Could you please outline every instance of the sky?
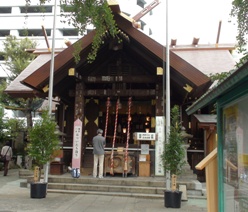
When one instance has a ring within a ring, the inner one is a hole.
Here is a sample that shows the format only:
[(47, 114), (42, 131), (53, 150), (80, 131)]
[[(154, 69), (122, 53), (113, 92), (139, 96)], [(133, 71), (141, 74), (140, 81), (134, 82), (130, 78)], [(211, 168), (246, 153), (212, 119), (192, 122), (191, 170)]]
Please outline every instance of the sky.
[[(232, 44), (236, 43), (236, 36), (237, 32), (235, 23), (235, 19), (231, 18), (229, 14), (230, 14), (232, 6), (232, 0), (168, 0), (168, 18), (168, 39), (177, 39), (177, 45), (188, 45), (192, 43), (193, 37), (200, 38), (199, 44), (215, 44), (217, 38), (219, 23), (221, 20), (221, 28), (219, 40), (219, 44)], [(153, 9), (154, 11), (153, 16), (144, 16), (145, 20), (152, 26), (153, 38), (165, 46), (166, 42), (166, 0), (160, 0), (161, 3)], [(137, 0), (118, 0), (119, 4), (122, 11), (127, 11), (133, 15), (137, 14), (139, 9), (138, 7), (130, 7), (130, 3)], [(153, 0), (146, 0), (147, 4), (153, 2)]]

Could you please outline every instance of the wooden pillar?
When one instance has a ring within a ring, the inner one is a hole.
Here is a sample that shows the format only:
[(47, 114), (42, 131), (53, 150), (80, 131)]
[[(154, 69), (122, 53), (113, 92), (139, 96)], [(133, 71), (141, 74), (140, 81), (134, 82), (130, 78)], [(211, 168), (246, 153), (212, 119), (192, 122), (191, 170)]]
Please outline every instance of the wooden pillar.
[(159, 81), (156, 85), (156, 116), (163, 116), (163, 89), (162, 80), (161, 82)]
[(84, 84), (80, 82), (76, 84), (75, 93), (75, 104), (74, 121), (78, 119), (80, 119), (83, 123), (84, 115), (84, 101), (85, 103), (84, 98)]
[[(74, 114), (74, 121), (76, 121), (78, 119), (82, 121), (83, 124), (84, 122), (83, 123), (84, 117), (84, 106), (85, 102), (84, 95), (84, 84), (85, 83), (80, 82), (76, 83), (75, 92), (75, 97)], [(82, 134), (81, 139), (82, 137), (81, 144), (81, 167), (82, 167), (85, 149), (86, 144), (84, 142), (84, 124), (82, 127)], [(74, 128), (73, 131), (74, 133)]]
[(158, 82), (156, 86), (156, 122), (155, 131), (157, 134), (157, 139), (155, 143), (155, 175), (158, 176), (162, 176), (164, 175), (164, 171), (163, 166), (161, 159), (161, 154), (163, 153), (164, 147), (165, 130), (164, 129), (165, 126), (163, 114), (163, 88), (162, 81), (161, 83), (158, 79)]

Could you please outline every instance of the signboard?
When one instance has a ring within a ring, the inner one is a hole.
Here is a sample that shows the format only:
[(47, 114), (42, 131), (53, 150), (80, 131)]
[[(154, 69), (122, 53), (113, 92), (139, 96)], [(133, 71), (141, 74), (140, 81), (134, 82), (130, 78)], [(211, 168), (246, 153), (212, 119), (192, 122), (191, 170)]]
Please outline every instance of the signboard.
[(145, 155), (149, 154), (149, 144), (141, 144), (141, 154), (145, 154)]
[(164, 176), (164, 170), (163, 165), (161, 160), (161, 156), (164, 150), (165, 134), (165, 120), (163, 116), (157, 116), (156, 119), (156, 127), (157, 139), (155, 143), (155, 175), (158, 176)]
[(72, 168), (80, 168), (81, 164), (81, 149), (82, 131), (82, 121), (79, 119), (77, 119), (74, 123), (73, 141), (73, 145), (72, 160)]
[(156, 133), (151, 133), (139, 132), (135, 132), (133, 135), (133, 139), (136, 140), (145, 141), (149, 141), (156, 140)]

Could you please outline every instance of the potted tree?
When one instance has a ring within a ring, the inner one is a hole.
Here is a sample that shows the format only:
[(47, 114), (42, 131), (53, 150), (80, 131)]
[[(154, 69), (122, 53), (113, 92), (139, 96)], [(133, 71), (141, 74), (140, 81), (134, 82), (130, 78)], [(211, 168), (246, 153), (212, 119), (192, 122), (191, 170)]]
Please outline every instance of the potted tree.
[(182, 173), (182, 169), (185, 163), (184, 156), (185, 158), (185, 151), (183, 146), (184, 142), (181, 132), (181, 130), (182, 126), (180, 120), (179, 107), (180, 106), (176, 105), (172, 108), (171, 113), (171, 122), (170, 131), (169, 135), (168, 142), (165, 142), (164, 150), (161, 156), (162, 161), (164, 169), (165, 172), (170, 171), (171, 177), (171, 189), (169, 190), (165, 190), (164, 195), (164, 203), (165, 207), (178, 208), (182, 207), (181, 206), (181, 202), (182, 192), (177, 189), (177, 175), (181, 174)]
[(36, 164), (34, 175), (34, 182), (30, 183), (31, 193), (30, 191), (31, 198), (46, 198), (47, 182), (41, 182), (41, 171), (44, 165), (54, 159), (57, 156), (53, 153), (59, 149), (59, 143), (60, 141), (58, 136), (55, 132), (57, 123), (53, 119), (48, 113), (48, 111), (43, 111), (41, 118), (33, 127), (28, 130), (28, 140), (29, 142), (27, 146), (27, 152), (29, 156), (33, 159), (34, 164)]

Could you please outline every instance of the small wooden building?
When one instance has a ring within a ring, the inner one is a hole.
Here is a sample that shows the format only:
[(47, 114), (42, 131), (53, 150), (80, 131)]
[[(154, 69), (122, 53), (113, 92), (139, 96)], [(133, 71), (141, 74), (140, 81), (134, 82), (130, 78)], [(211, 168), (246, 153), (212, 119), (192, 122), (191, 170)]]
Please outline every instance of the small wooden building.
[(217, 153), (217, 160), (218, 168), (217, 172), (210, 172), (208, 177), (211, 182), (216, 181), (218, 186), (218, 190), (209, 188), (209, 192), (215, 192), (214, 194), (218, 199), (218, 207), (215, 211), (223, 212), (240, 211), (248, 211), (248, 174), (248, 145), (247, 141), (248, 133), (247, 129), (248, 125), (248, 112), (247, 108), (248, 98), (248, 63), (245, 63), (243, 66), (230, 73), (228, 77), (220, 82), (217, 86), (207, 92), (202, 98), (197, 101), (187, 109), (187, 113), (190, 115), (201, 109), (205, 110), (215, 104), (217, 109), (217, 132), (218, 136)]
[[(70, 45), (67, 49), (55, 49), (54, 69), (53, 96), (57, 98), (55, 112), (57, 121), (61, 131), (66, 134), (63, 144), (64, 155), (63, 160), (66, 166), (70, 165), (72, 158), (73, 134), (73, 123), (78, 119), (82, 121), (82, 141), (81, 168), (92, 167), (92, 149), (91, 141), (98, 128), (107, 129), (107, 151), (111, 151), (115, 127), (117, 127), (115, 142), (115, 150), (120, 147), (126, 148), (128, 120), (128, 112), (131, 115), (129, 149), (129, 154), (133, 163), (132, 173), (138, 174), (138, 163), (141, 150), (141, 144), (149, 144), (149, 159), (151, 163), (149, 175), (156, 175), (156, 169), (159, 152), (157, 138), (150, 140), (141, 139), (139, 142), (133, 135), (138, 132), (147, 133), (158, 133), (156, 120), (164, 116), (163, 110), (164, 106), (163, 89), (163, 83), (166, 79), (163, 70), (165, 63), (165, 47), (146, 35), (139, 29), (135, 28), (132, 20), (120, 11), (119, 5), (112, 3), (111, 7), (119, 32), (118, 36), (123, 40), (120, 44), (106, 33), (103, 37), (103, 43), (93, 63), (88, 63), (87, 56), (91, 49), (91, 45), (95, 31), (93, 30), (78, 41), (82, 47), (80, 62), (76, 64), (73, 57), (74, 45)], [(229, 52), (234, 48), (229, 46), (201, 45), (196, 46), (193, 44), (181, 47), (175, 46), (170, 46), (170, 58), (171, 106), (176, 104), (180, 106), (183, 124), (187, 132), (193, 134), (190, 127), (190, 117), (185, 113), (185, 109), (206, 92), (212, 83), (209, 77), (203, 73), (220, 67), (228, 72), (234, 64)], [(5, 91), (13, 97), (36, 97), (47, 98), (48, 94), (51, 56), (50, 52), (37, 50), (32, 51), (37, 57), (15, 80)], [(109, 116), (107, 119), (107, 101), (110, 97)], [(116, 105), (119, 100), (118, 115), (116, 119)], [(128, 111), (128, 101), (131, 97), (131, 109)], [(116, 160), (117, 166), (123, 166)]]

